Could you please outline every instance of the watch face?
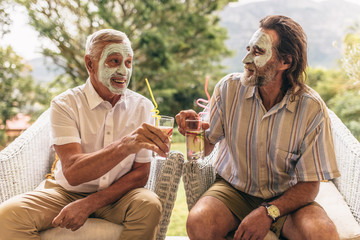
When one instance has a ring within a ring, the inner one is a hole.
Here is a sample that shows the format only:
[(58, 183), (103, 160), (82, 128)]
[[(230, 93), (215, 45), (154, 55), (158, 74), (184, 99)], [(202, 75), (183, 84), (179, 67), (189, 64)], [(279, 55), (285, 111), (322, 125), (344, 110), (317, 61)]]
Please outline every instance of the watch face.
[(278, 208), (276, 206), (272, 205), (271, 205), (266, 209), (268, 210), (268, 214), (273, 218), (275, 219), (276, 218), (280, 216), (280, 212)]

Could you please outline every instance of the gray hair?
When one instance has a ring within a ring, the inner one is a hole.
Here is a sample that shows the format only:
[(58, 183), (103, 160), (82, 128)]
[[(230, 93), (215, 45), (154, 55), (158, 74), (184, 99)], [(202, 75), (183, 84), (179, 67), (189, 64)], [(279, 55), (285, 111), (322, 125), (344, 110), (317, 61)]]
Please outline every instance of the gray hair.
[(120, 31), (112, 29), (102, 29), (88, 36), (86, 43), (85, 54), (89, 55), (93, 58), (99, 58), (103, 49), (104, 45), (110, 43), (123, 43), (128, 44), (131, 50), (131, 54), (133, 57), (133, 52), (131, 47), (131, 43), (126, 34)]

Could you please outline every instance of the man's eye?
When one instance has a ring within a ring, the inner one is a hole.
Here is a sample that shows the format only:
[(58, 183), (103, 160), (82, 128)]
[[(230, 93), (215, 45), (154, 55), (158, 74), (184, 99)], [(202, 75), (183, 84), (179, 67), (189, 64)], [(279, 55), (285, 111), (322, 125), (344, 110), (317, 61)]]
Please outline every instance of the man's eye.
[(254, 53), (256, 56), (264, 54), (264, 51), (260, 49), (256, 49), (255, 48)]

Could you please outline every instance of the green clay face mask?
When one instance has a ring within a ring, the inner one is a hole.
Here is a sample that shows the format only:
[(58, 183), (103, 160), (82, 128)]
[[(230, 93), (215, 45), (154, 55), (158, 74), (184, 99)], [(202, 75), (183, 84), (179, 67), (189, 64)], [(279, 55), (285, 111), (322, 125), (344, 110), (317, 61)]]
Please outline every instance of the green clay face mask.
[[(122, 43), (113, 43), (108, 45), (104, 48), (99, 61), (98, 78), (102, 84), (108, 88), (112, 93), (119, 94), (123, 94), (126, 90), (129, 84), (132, 73), (132, 65), (131, 63), (133, 55), (133, 52), (129, 43), (124, 42)], [(130, 64), (126, 62), (130, 60)]]
[[(272, 55), (272, 43), (270, 35), (264, 32), (259, 29), (254, 34), (249, 42), (248, 49), (248, 53), (243, 60), (243, 64), (250, 63), (254, 63), (257, 68), (261, 68), (262, 67), (271, 59)], [(262, 53), (258, 54), (258, 50), (262, 50), (264, 52)]]

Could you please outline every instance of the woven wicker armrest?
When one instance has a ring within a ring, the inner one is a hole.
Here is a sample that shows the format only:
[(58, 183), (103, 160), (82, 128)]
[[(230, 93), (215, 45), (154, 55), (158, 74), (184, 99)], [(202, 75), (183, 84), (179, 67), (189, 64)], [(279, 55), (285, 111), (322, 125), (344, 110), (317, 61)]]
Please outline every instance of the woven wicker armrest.
[(30, 127), (17, 138), (8, 146), (0, 152), (0, 203), (11, 197), (27, 191), (33, 190), (44, 178), (45, 174), (50, 170), (50, 163), (49, 159), (53, 156), (50, 146), (50, 132), (49, 111), (45, 111), (31, 127)]
[(360, 224), (360, 155), (360, 144), (358, 140), (354, 137), (346, 126), (342, 122), (332, 110), (328, 110), (331, 121), (331, 125), (334, 143), (336, 157), (338, 166), (341, 176), (334, 180), (335, 185), (343, 196), (346, 202), (349, 206), (352, 213), (359, 224)]
[(167, 159), (155, 158), (152, 163), (149, 177), (147, 185), (145, 187), (153, 191), (158, 195), (160, 200), (162, 204), (162, 215), (159, 228), (156, 239), (161, 240), (165, 239), (167, 230), (172, 212), (175, 202), (176, 198), (184, 161), (184, 157), (182, 153), (177, 151), (171, 151)]
[(213, 161), (217, 155), (218, 149), (218, 144), (217, 144), (211, 154), (202, 160), (194, 161), (185, 161), (183, 169), (183, 180), (186, 197), (189, 212), (201, 196), (212, 184), (215, 180), (216, 175), (215, 170), (212, 165)]

